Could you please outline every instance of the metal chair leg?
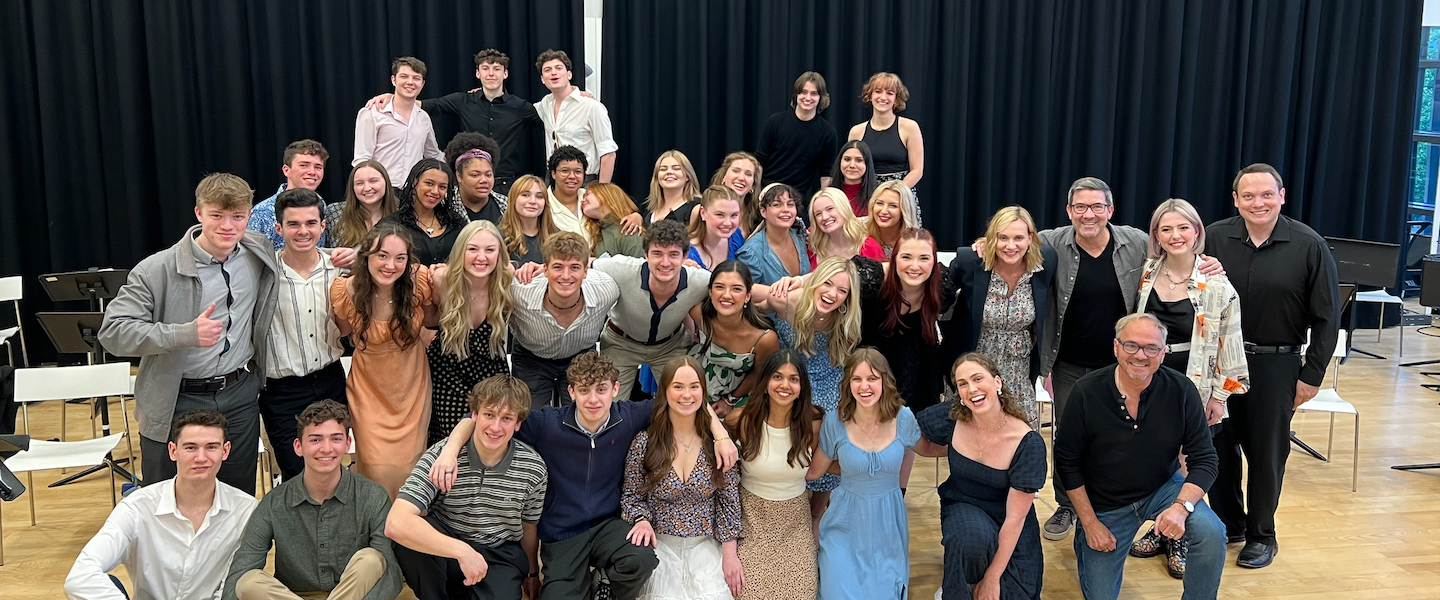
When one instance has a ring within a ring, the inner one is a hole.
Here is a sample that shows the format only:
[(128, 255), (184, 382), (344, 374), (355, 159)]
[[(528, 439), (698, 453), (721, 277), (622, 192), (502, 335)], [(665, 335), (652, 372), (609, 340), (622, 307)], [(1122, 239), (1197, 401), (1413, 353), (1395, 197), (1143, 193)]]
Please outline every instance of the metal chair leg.
[(1333, 446), (1334, 431), (1335, 417), (1335, 413), (1330, 413), (1329, 426), (1329, 434), (1327, 438), (1327, 446), (1326, 457), (1333, 456), (1332, 452)]
[(37, 524), (36, 517), (36, 508), (35, 503), (36, 489), (33, 482), (33, 472), (27, 472), (27, 485), (29, 492), (28, 496), (29, 500), (31, 523), (32, 528)]
[(1352, 460), (1352, 492), (1358, 491), (1358, 467), (1359, 461), (1358, 454), (1359, 446), (1360, 418), (1358, 412), (1355, 415), (1355, 425)]
[(128, 412), (126, 403), (126, 399), (123, 395), (120, 399), (120, 403), (122, 411), (122, 417), (124, 424), (124, 429), (126, 434), (125, 439), (127, 446), (127, 452), (133, 463), (138, 464), (138, 459), (135, 453), (130, 430)]
[[(1379, 321), (1377, 324), (1377, 343), (1381, 342), (1381, 334), (1383, 331), (1383, 325), (1385, 312), (1385, 308), (1386, 304), (1382, 302), (1380, 305), (1380, 312)], [(1403, 319), (1402, 322), (1403, 325)]]

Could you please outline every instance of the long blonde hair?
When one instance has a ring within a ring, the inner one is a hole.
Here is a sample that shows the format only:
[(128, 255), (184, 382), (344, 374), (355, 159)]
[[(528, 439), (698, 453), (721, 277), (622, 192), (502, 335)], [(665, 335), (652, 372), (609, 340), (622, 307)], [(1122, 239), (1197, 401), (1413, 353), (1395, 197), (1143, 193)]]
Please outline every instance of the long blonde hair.
[(791, 321), (796, 335), (795, 348), (807, 356), (815, 355), (814, 340), (816, 319), (819, 315), (814, 298), (819, 287), (837, 274), (846, 273), (851, 281), (851, 289), (844, 302), (830, 314), (837, 317), (830, 330), (827, 348), (833, 366), (840, 366), (848, 355), (859, 343), (861, 332), (861, 315), (857, 271), (850, 260), (838, 257), (829, 257), (818, 263), (801, 291), (792, 313)]
[(820, 229), (815, 213), (816, 201), (822, 197), (832, 201), (841, 220), (843, 232), (849, 242), (849, 255), (841, 258), (849, 258), (859, 253), (867, 236), (866, 227), (854, 214), (847, 198), (842, 190), (832, 187), (827, 187), (816, 193), (810, 201), (808, 218), (811, 225), (809, 232), (809, 244), (818, 261), (829, 257), (829, 235)]
[[(521, 255), (526, 253), (525, 237), (517, 207), (518, 202), (517, 191), (525, 191), (531, 186), (538, 186), (544, 193), (545, 185), (542, 179), (533, 175), (527, 174), (519, 177), (512, 183), (508, 196), (508, 206), (501, 219), (499, 226), (502, 241), (510, 254)], [(554, 223), (549, 210), (548, 199), (542, 201), (542, 210), (539, 219), (537, 239), (542, 246), (549, 236), (559, 232), (558, 228)]]
[(1030, 243), (1024, 257), (1024, 266), (1027, 272), (1040, 267), (1043, 262), (1036, 225), (1026, 209), (1017, 205), (1000, 208), (990, 220), (985, 236), (983, 247), (980, 253), (986, 271), (993, 270), (998, 259), (998, 237), (1001, 231), (1016, 221), (1021, 221), (1026, 225)]
[(449, 254), (443, 280), (445, 288), (440, 304), (440, 323), (444, 336), (442, 352), (453, 356), (462, 361), (468, 357), (468, 337), (471, 331), (469, 306), (470, 278), (466, 272), (466, 248), (470, 241), (478, 232), (485, 231), (493, 235), (499, 243), (497, 259), (492, 271), (485, 281), (487, 298), (486, 317), (492, 328), (489, 344), (489, 356), (502, 358), (506, 353), (507, 321), (513, 308), (513, 301), (509, 292), (512, 276), (508, 269), (509, 255), (499, 229), (489, 221), (479, 220), (471, 222), (463, 228)]
[(688, 200), (700, 196), (700, 190), (697, 175), (687, 156), (678, 150), (673, 149), (661, 153), (655, 162), (649, 187), (649, 193), (647, 201), (647, 208), (651, 215), (663, 208), (665, 202), (664, 193), (659, 181), (659, 170), (661, 161), (667, 158), (671, 158), (679, 164), (687, 179), (681, 190), (681, 195)]
[(867, 225), (867, 235), (881, 240), (879, 227), (874, 217), (874, 205), (884, 192), (893, 191), (899, 196), (902, 215), (902, 221), (899, 225), (901, 233), (907, 229), (918, 227), (916, 203), (912, 190), (901, 180), (892, 180), (883, 183), (878, 187), (867, 202), (869, 209), (870, 215)]

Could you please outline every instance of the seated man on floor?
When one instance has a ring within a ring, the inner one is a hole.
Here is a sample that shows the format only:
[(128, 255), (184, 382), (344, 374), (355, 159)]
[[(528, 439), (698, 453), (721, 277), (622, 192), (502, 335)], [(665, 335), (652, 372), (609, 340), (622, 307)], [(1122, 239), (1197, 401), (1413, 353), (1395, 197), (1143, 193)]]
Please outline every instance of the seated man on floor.
[[(1116, 599), (1120, 593), (1127, 551), (1141, 523), (1153, 519), (1161, 536), (1187, 542), (1187, 567), (1183, 578), (1185, 599), (1214, 599), (1218, 593), (1225, 556), (1224, 527), (1202, 498), (1216, 477), (1218, 461), (1197, 389), (1184, 374), (1163, 366), (1167, 328), (1149, 312), (1123, 316), (1117, 323), (1113, 351), (1119, 363), (1090, 372), (1076, 381), (1062, 419), (1066, 425), (1057, 431), (1054, 450), (1057, 476), (1069, 493), (1081, 526), (1076, 532), (1074, 547), (1081, 590), (1088, 600)], [(1179, 472), (1178, 455), (1187, 456), (1188, 476)]]
[[(97, 534), (85, 545), (66, 578), (63, 591), (69, 600), (153, 600), (209, 600), (220, 595), (230, 558), (238, 548), (243, 530), (258, 502), (249, 494), (217, 480), (218, 470), (231, 449), (225, 416), (214, 410), (191, 410), (174, 419), (169, 436), (168, 455), (178, 465), (176, 477), (136, 489), (115, 507)], [(134, 587), (128, 595), (117, 578), (106, 573), (124, 563)]]
[(532, 599), (538, 597), (537, 527), (545, 497), (548, 477), (545, 463), (533, 447), (512, 438), (530, 411), (530, 391), (522, 381), (509, 375), (497, 375), (478, 383), (467, 399), (477, 426), (456, 463), (454, 485), (443, 491), (430, 482), (429, 471), (445, 446), (444, 439), (429, 448), (419, 460), (390, 511), (386, 526), (406, 581), (419, 600), (441, 600), (457, 598), (521, 600), (522, 585)]
[[(298, 600), (302, 597), (332, 600), (393, 600), (401, 591), (401, 575), (384, 529), (391, 502), (383, 487), (342, 466), (341, 461), (350, 447), (350, 416), (346, 406), (328, 399), (310, 404), (296, 417), (298, 437), (293, 441), (293, 451), (304, 459), (301, 475), (288, 479), (266, 495), (248, 521), (241, 543), (232, 560), (226, 582), (224, 600)], [(273, 542), (275, 550), (274, 576), (263, 570)]]

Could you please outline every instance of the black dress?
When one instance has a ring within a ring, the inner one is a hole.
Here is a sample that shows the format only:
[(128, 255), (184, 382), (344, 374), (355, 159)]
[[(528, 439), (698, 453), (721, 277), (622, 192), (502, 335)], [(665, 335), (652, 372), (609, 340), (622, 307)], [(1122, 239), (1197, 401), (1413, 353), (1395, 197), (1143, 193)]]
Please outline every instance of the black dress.
[[(895, 376), (897, 389), (907, 405), (917, 413), (939, 402), (945, 387), (946, 374), (957, 355), (951, 349), (952, 345), (928, 344), (921, 333), (922, 316), (919, 310), (901, 316), (899, 324), (889, 335), (884, 332), (883, 324), (892, 310), (885, 306), (880, 294), (884, 276), (880, 262), (858, 256), (851, 260), (856, 266), (860, 284), (856, 287), (861, 295), (862, 317), (862, 333), (860, 346), (873, 346), (886, 358)], [(949, 311), (955, 300), (956, 288), (947, 268), (937, 264), (932, 277), (941, 277), (941, 302), (939, 315)], [(952, 324), (942, 321), (931, 327), (939, 326), (941, 333), (947, 335)]]
[(492, 326), (487, 320), (469, 331), (467, 338), (467, 358), (462, 362), (451, 354), (443, 352), (444, 336), (443, 328), (426, 351), (432, 378), (432, 411), (427, 438), (427, 447), (448, 437), (459, 422), (469, 414), (468, 395), (479, 382), (496, 375), (509, 373), (509, 367), (504, 354), (493, 356), (489, 354)]
[[(998, 470), (970, 459), (956, 451), (951, 444), (955, 422), (949, 418), (950, 401), (930, 407), (916, 416), (924, 438), (948, 448), (949, 476), (937, 489), (941, 502), (942, 544), (944, 548), (943, 594), (944, 600), (972, 600), (972, 587), (982, 580), (998, 548), (998, 534), (1006, 516), (1006, 504), (1011, 488), (1031, 495), (1043, 487), (1047, 474), (1046, 449), (1043, 439), (1033, 431), (1025, 434), (1015, 451), (1008, 470)], [(1043, 581), (1043, 558), (1040, 545), (1039, 526), (1034, 509), (1031, 505), (1013, 552), (1000, 581), (1000, 597), (1005, 600), (1018, 599), (1039, 599)]]

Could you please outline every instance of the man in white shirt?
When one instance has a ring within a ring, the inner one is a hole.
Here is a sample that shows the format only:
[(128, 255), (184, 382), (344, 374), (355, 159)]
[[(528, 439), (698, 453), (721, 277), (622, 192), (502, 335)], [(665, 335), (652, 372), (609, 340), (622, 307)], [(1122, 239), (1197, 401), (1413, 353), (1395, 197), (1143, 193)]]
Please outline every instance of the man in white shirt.
[(582, 96), (571, 82), (571, 61), (565, 51), (545, 50), (535, 62), (543, 83), (550, 93), (534, 105), (545, 127), (547, 160), (557, 148), (568, 145), (580, 149), (586, 157), (585, 182), (611, 182), (618, 146), (614, 140), (612, 128), (607, 109), (600, 101)]
[(169, 438), (168, 453), (179, 467), (175, 478), (137, 489), (115, 508), (97, 534), (85, 545), (66, 578), (64, 590), (69, 600), (121, 600), (127, 597), (118, 579), (106, 574), (123, 563), (135, 587), (128, 595), (133, 600), (207, 600), (219, 597), (230, 560), (239, 545), (244, 528), (257, 503), (254, 497), (216, 479), (219, 468), (231, 449), (225, 416), (214, 410), (192, 410), (175, 419)]
[(318, 401), (329, 399), (346, 404), (346, 375), (339, 358), (344, 354), (339, 331), (331, 316), (329, 293), (331, 284), (341, 273), (330, 254), (353, 253), (353, 249), (341, 248), (323, 252), (317, 247), (327, 227), (320, 211), (324, 204), (315, 192), (303, 189), (289, 189), (279, 194), (274, 205), (275, 219), (274, 232), (282, 237), (285, 244), (277, 254), (280, 264), (280, 273), (276, 280), (277, 305), (270, 327), (265, 374), (266, 382), (259, 395), (260, 412), (284, 481), (298, 476), (304, 468), (304, 460), (289, 450), (297, 436), (297, 418), (305, 408)]
[(392, 182), (406, 182), (410, 170), (420, 159), (428, 157), (443, 161), (444, 157), (436, 141), (430, 116), (418, 106), (416, 100), (424, 85), (426, 65), (415, 57), (400, 57), (392, 63), (391, 83), (395, 86), (391, 101), (378, 111), (365, 107), (360, 110), (356, 120), (353, 166), (370, 159), (380, 162), (385, 168)]

